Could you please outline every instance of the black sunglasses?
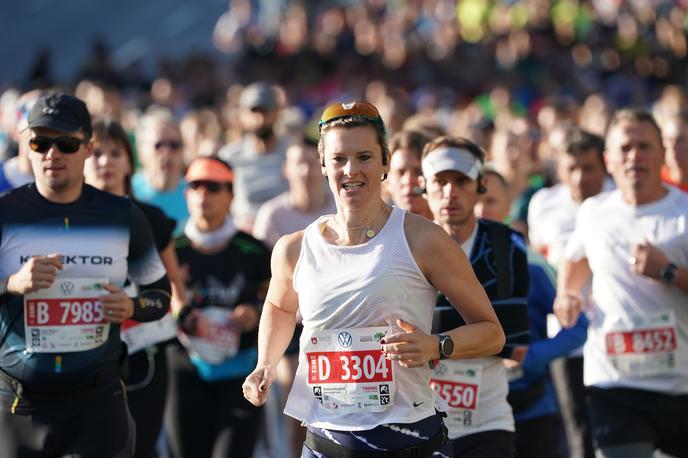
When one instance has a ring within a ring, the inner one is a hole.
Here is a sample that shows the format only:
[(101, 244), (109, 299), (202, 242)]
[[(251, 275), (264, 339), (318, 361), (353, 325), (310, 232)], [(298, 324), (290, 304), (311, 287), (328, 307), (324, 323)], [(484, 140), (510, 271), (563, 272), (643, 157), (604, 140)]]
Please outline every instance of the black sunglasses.
[(178, 150), (182, 146), (181, 142), (172, 140), (160, 140), (154, 144), (155, 149), (158, 150), (164, 147), (168, 147), (172, 150)]
[(72, 154), (78, 151), (82, 143), (87, 145), (88, 141), (75, 137), (68, 136), (60, 137), (55, 137), (37, 136), (29, 139), (29, 145), (32, 150), (39, 153), (45, 154), (54, 144), (60, 152), (67, 154)]
[(200, 180), (198, 181), (193, 181), (188, 183), (189, 188), (196, 190), (200, 188), (204, 188), (208, 191), (212, 193), (217, 193), (227, 185), (227, 184), (213, 181)]

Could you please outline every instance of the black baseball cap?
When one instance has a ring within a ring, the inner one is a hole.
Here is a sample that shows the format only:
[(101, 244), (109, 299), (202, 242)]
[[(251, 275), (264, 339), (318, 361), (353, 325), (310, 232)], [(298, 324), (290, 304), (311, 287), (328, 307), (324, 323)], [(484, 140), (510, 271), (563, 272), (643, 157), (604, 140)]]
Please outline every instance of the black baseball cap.
[(91, 137), (92, 133), (91, 117), (84, 102), (77, 98), (71, 95), (63, 93), (52, 93), (41, 97), (35, 103), (28, 116), (28, 128), (34, 128), (39, 127), (48, 128), (63, 132), (74, 133), (83, 129), (87, 139)]

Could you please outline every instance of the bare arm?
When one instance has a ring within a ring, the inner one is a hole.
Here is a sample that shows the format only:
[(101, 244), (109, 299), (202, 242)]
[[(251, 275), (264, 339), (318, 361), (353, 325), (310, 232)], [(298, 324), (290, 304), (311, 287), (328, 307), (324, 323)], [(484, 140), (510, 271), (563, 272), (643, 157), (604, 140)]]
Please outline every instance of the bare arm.
[(581, 260), (575, 261), (563, 261), (559, 267), (557, 282), (557, 295), (552, 309), (564, 328), (570, 328), (575, 325), (583, 309), (584, 301), (580, 292), (584, 287), (590, 278), (591, 272), (587, 258), (582, 258)]
[[(632, 247), (632, 253), (633, 257), (632, 270), (638, 274), (659, 280), (661, 269), (667, 266), (670, 261), (666, 255), (658, 248), (646, 241)], [(677, 266), (676, 278), (673, 283), (674, 286), (680, 289), (685, 293), (688, 293), (688, 269), (681, 266)]]
[(502, 328), (486, 293), (478, 280), (468, 259), (458, 244), (440, 227), (432, 224), (434, 231), (424, 230), (424, 234), (429, 243), (424, 244), (417, 259), (429, 282), (445, 295), (467, 324), (444, 333), (451, 336), (455, 344), (454, 352), (450, 357), (459, 359), (483, 357), (499, 353), (503, 347), (505, 338)]
[[(443, 229), (431, 222), (422, 218), (409, 215), (405, 227), (407, 238), (414, 257), (421, 270), (430, 283), (444, 293), (464, 319), (467, 325), (442, 333), (452, 337), (455, 345), (451, 358), (474, 358), (493, 355), (501, 350), (505, 341), (504, 333), (484, 290), (478, 281), (467, 258), (457, 243), (447, 235)], [(406, 332), (386, 337), (383, 349), (394, 359), (400, 360), (400, 364), (409, 367), (419, 367), (432, 360), (439, 358), (439, 338), (434, 335), (429, 335), (419, 330), (412, 324), (401, 322), (400, 325)]]
[(277, 243), (274, 248), (271, 261), (272, 275), (259, 325), (258, 348), (258, 361), (255, 370), (248, 375), (243, 385), (244, 397), (255, 405), (261, 405), (266, 401), (269, 389), (275, 376), (275, 370), (287, 347), (293, 335), (296, 323), (296, 313), (298, 309), (298, 297), (292, 286), (294, 269), (300, 250), (303, 232), (299, 232), (282, 237)]

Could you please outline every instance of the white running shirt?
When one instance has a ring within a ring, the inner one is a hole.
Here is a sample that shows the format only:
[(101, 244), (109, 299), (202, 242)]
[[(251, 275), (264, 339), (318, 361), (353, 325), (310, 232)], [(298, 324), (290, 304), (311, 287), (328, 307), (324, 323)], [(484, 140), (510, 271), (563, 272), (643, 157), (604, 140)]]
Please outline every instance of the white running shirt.
[(581, 206), (577, 217), (575, 230), (566, 248), (566, 259), (574, 261), (587, 258), (593, 274), (592, 291), (593, 303), (589, 312), (590, 326), (584, 353), (584, 381), (587, 386), (636, 388), (673, 394), (688, 394), (688, 295), (675, 286), (668, 286), (658, 280), (634, 273), (629, 262), (633, 245), (646, 240), (657, 247), (674, 263), (681, 266), (688, 266), (688, 234), (685, 229), (688, 219), (688, 195), (669, 185), (667, 195), (659, 200), (645, 205), (633, 206), (624, 202), (618, 189), (586, 200)]
[(403, 368), (395, 361), (388, 361), (393, 366), (396, 385), (396, 393), (393, 405), (382, 412), (343, 413), (324, 408), (313, 393), (316, 388), (307, 384), (309, 364), (302, 349), (312, 344), (314, 334), (330, 329), (350, 329), (380, 326), (392, 326), (397, 333), (396, 320), (402, 319), (415, 325), (424, 332), (430, 334), (437, 291), (425, 278), (412, 256), (404, 231), (405, 211), (394, 207), (384, 227), (369, 242), (355, 246), (336, 246), (325, 241), (320, 232), (321, 227), (331, 215), (321, 217), (306, 228), (299, 257), (294, 274), (294, 288), (297, 293), (304, 327), (300, 342), (302, 348), (295, 380), (284, 413), (317, 428), (355, 431), (372, 429), (381, 424), (398, 423), (412, 423), (434, 415), (434, 394), (429, 384), (431, 369), (426, 365), (420, 368)]

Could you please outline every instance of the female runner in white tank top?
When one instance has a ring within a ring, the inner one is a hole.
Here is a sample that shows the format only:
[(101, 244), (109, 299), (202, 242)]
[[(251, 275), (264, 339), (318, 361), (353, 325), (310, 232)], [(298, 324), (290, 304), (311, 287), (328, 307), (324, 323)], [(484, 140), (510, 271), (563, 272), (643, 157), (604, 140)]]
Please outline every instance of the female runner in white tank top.
[[(259, 327), (258, 365), (242, 385), (245, 397), (256, 406), (265, 403), (278, 364), (293, 334), (297, 308), (303, 316), (300, 361), (285, 413), (304, 422), (309, 431), (302, 456), (387, 456), (429, 456), (442, 447), (443, 427), (435, 409), (433, 392), (428, 383), (432, 372), (428, 362), (444, 357), (467, 359), (493, 355), (501, 350), (505, 337), (488, 299), (462, 250), (440, 227), (426, 219), (386, 205), (380, 197), (381, 182), (388, 171), (388, 154), (383, 123), (376, 108), (365, 101), (348, 104), (333, 104), (324, 111), (320, 124), (321, 135), (319, 147), (323, 171), (337, 204), (337, 214), (320, 218), (304, 230), (281, 238), (275, 246), (272, 258), (272, 276)], [(468, 324), (445, 333), (452, 341), (429, 334), (437, 290), (443, 292)]]

